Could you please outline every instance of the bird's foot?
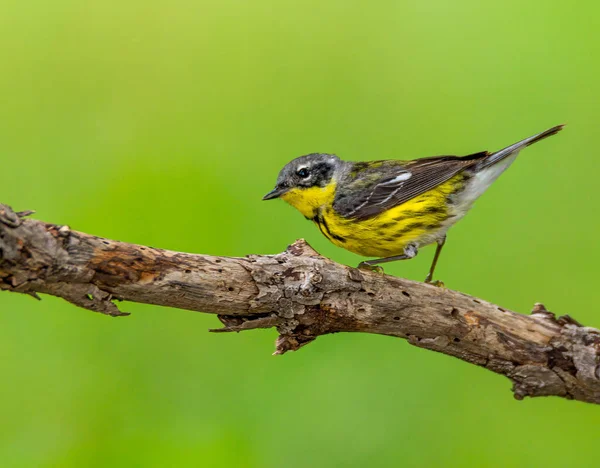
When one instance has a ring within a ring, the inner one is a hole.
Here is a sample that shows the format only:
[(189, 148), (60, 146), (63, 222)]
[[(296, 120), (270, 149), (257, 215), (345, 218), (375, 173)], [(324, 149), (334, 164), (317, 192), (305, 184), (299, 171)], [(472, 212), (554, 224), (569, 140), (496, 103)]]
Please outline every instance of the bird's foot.
[(380, 274), (384, 275), (384, 268), (378, 265), (371, 265), (368, 261), (364, 261), (359, 264), (357, 268), (360, 269), (374, 272)]
[(439, 280), (431, 281), (431, 280), (428, 275), (424, 282), (427, 284), (430, 284), (437, 287), (444, 288), (445, 288), (445, 283)]

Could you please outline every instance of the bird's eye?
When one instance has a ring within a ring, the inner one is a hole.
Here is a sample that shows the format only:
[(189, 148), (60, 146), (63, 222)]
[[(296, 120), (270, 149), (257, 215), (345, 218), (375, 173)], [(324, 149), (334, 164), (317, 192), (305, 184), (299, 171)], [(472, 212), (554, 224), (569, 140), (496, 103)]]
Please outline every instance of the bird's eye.
[(297, 171), (297, 175), (302, 178), (306, 178), (309, 176), (309, 172), (307, 168), (302, 168)]

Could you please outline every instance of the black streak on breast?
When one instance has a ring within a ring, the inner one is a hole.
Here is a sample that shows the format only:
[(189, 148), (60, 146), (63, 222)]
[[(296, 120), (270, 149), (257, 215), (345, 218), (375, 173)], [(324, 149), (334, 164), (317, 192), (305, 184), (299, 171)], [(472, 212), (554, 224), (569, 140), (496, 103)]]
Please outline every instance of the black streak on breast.
[(313, 219), (317, 224), (323, 235), (330, 239), (330, 240), (334, 239), (342, 243), (346, 243), (346, 239), (332, 232), (329, 227), (327, 223), (321, 213), (318, 213)]

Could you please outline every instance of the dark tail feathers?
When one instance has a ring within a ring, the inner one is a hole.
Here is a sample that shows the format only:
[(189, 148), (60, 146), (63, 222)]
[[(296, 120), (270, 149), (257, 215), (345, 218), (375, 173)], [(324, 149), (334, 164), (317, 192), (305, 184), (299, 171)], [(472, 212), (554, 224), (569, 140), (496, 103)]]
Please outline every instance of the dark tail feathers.
[(497, 163), (498, 162), (528, 146), (557, 133), (565, 126), (562, 124), (551, 128), (543, 132), (525, 139), (492, 154), (481, 162), (478, 169), (483, 169)]

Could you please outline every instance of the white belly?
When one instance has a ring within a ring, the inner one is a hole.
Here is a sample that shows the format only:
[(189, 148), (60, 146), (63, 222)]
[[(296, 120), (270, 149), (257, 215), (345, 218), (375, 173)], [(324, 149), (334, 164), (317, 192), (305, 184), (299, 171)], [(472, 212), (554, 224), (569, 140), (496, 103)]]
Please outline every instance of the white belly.
[(453, 202), (450, 206), (450, 212), (452, 216), (446, 220), (438, 231), (429, 234), (422, 239), (419, 239), (419, 245), (423, 246), (437, 241), (443, 238), (450, 227), (464, 217), (476, 201), (487, 189), (512, 163), (518, 155), (517, 152), (494, 165), (482, 170), (471, 177), (466, 184), (465, 188), (459, 193), (453, 196)]

